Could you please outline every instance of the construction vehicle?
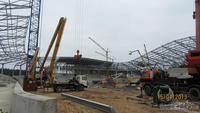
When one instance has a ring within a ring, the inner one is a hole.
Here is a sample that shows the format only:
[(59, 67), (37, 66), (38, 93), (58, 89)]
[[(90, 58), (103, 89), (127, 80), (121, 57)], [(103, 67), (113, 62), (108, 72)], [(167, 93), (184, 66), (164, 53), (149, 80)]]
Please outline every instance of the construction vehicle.
[[(73, 89), (81, 91), (84, 90), (84, 87), (87, 86), (87, 80), (85, 75), (79, 75), (76, 77), (75, 77), (67, 82), (64, 82), (62, 83), (58, 81), (55, 81), (54, 74), (53, 76), (54, 69), (54, 65), (57, 54), (61, 39), (64, 28), (65, 22), (66, 24), (66, 19), (62, 17), (59, 22), (57, 26), (56, 30), (51, 41), (47, 51), (45, 55), (44, 59), (40, 67), (39, 73), (41, 73), (40, 76), (40, 83), (44, 88), (53, 87), (54, 91), (57, 92), (61, 92), (63, 88), (68, 89)], [(46, 60), (54, 43), (56, 39), (57, 37), (57, 39), (53, 53), (53, 55), (51, 59), (51, 62), (49, 67), (44, 67)], [(80, 59), (81, 57), (81, 55), (79, 55), (79, 50), (77, 50), (77, 56), (76, 54), (75, 58)]]
[[(177, 72), (185, 69), (187, 70), (187, 77), (180, 78), (174, 77), (170, 77), (170, 73), (160, 71), (154, 72), (153, 73), (148, 70), (144, 71), (144, 73), (146, 76), (140, 79), (141, 85), (144, 90), (145, 94), (150, 96), (151, 94), (152, 96), (152, 89), (157, 86), (160, 85), (165, 86), (163, 85), (168, 85), (173, 91), (176, 94), (186, 94), (190, 100), (200, 100), (200, 0), (195, 0), (195, 11), (193, 16), (196, 21), (196, 49), (194, 50), (189, 50), (187, 55), (186, 56), (185, 62), (184, 68), (177, 68)], [(183, 76), (182, 74), (179, 75)]]
[[(59, 23), (54, 34), (50, 44), (48, 50), (40, 67), (39, 73), (41, 73), (40, 78), (37, 78), (36, 75), (36, 71), (38, 59), (39, 48), (36, 48), (35, 53), (33, 57), (29, 67), (28, 67), (26, 76), (24, 80), (24, 90), (27, 91), (36, 91), (38, 87), (38, 85), (43, 85), (41, 86), (47, 87), (52, 86), (52, 85), (54, 81), (53, 71), (54, 69), (54, 64), (58, 50), (60, 43), (64, 27), (66, 20), (66, 18), (62, 17), (61, 19), (60, 17)], [(58, 37), (56, 42), (53, 54), (51, 61), (51, 63), (49, 67), (44, 67), (44, 65), (51, 49), (55, 41), (56, 37)], [(38, 81), (40, 81), (40, 84), (38, 84)]]
[(54, 79), (53, 88), (54, 92), (61, 92), (64, 90), (62, 89), (67, 89), (79, 91), (83, 91), (85, 87), (86, 89), (88, 85), (88, 84), (86, 75), (77, 75), (75, 74), (73, 78), (74, 79), (70, 79), (66, 82), (62, 82), (58, 80), (59, 81), (55, 80)]
[[(59, 22), (53, 36), (47, 51), (45, 55), (44, 59), (40, 67), (39, 73), (41, 73), (40, 78), (41, 85), (43, 84), (42, 81), (44, 77), (47, 77), (48, 79), (48, 85), (52, 85), (54, 81), (54, 77), (53, 73), (54, 69), (54, 65), (56, 58), (58, 50), (62, 36), (64, 28), (66, 22), (66, 18), (62, 17), (63, 18), (60, 18)], [(48, 56), (55, 41), (56, 40), (55, 48), (54, 49), (50, 64), (50, 66), (44, 70), (45, 69), (44, 67), (46, 60)], [(43, 73), (43, 71), (48, 71), (45, 73)], [(57, 41), (56, 39), (57, 37)], [(46, 80), (45, 82), (47, 82)], [(44, 75), (45, 74), (47, 75)]]
[(36, 91), (37, 89), (37, 83), (35, 77), (36, 64), (38, 59), (39, 48), (36, 48), (36, 50), (31, 62), (30, 67), (28, 67), (27, 73), (24, 79), (23, 85), (23, 89), (26, 91)]
[(130, 50), (129, 55), (131, 55), (135, 52), (139, 52), (137, 53), (139, 54), (141, 59), (144, 64), (145, 68), (141, 73), (141, 76), (135, 76), (133, 77), (127, 76), (127, 79), (130, 85), (135, 83), (132, 83), (132, 80), (135, 79), (150, 79), (155, 75), (160, 73), (160, 71), (159, 70), (155, 70), (154, 68), (154, 70), (150, 69), (150, 68), (145, 61), (143, 56), (141, 54), (139, 50), (133, 50), (135, 51), (131, 51)]

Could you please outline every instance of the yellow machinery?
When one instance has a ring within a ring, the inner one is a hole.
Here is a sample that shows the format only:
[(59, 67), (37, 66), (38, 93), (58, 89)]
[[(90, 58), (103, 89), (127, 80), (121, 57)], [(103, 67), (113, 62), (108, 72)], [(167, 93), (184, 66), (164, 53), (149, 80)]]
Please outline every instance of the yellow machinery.
[[(58, 24), (51, 41), (45, 56), (43, 61), (40, 67), (39, 73), (41, 73), (40, 78), (41, 85), (42, 83), (43, 75), (44, 65), (51, 49), (55, 41), (56, 40), (55, 48), (54, 49), (53, 54), (49, 68), (46, 68), (47, 70), (46, 76), (48, 76), (49, 83), (52, 84), (54, 81), (53, 71), (54, 69), (54, 64), (57, 54), (60, 43), (64, 28), (66, 22), (66, 18), (62, 17), (61, 17)], [(24, 81), (24, 90), (27, 91), (36, 91), (37, 89), (36, 79), (35, 76), (36, 66), (38, 59), (39, 48), (36, 49), (36, 50), (33, 58), (30, 65), (27, 76)], [(56, 39), (57, 38), (57, 41)]]
[[(135, 51), (131, 51), (130, 50), (129, 55), (132, 55), (132, 53), (137, 52), (138, 52), (138, 53), (140, 56), (145, 66), (145, 70), (149, 70), (149, 68), (147, 64), (144, 59), (139, 50), (133, 50)], [(127, 79), (129, 84), (131, 84), (132, 80), (135, 79), (140, 79), (142, 77), (132, 77), (128, 76)]]
[(137, 52), (138, 52), (138, 53), (140, 56), (145, 66), (146, 70), (149, 70), (149, 68), (147, 64), (144, 59), (139, 50), (134, 50), (136, 51), (130, 51), (129, 55), (132, 55), (132, 53)]
[(53, 54), (50, 65), (47, 69), (47, 75), (45, 76), (48, 76), (49, 83), (52, 84), (53, 84), (54, 80), (54, 76), (53, 74), (54, 68), (54, 64), (57, 54), (60, 43), (62, 36), (64, 28), (66, 22), (66, 18), (62, 17), (59, 22), (53, 36), (47, 51), (46, 53), (43, 61), (40, 68), (39, 73), (41, 73), (40, 76), (40, 81), (42, 85), (42, 80), (44, 75), (43, 75), (42, 71), (44, 70), (44, 65), (48, 56), (53, 45), (56, 39), (57, 37), (57, 39), (53, 53)]
[(36, 50), (33, 58), (30, 65), (29, 70), (26, 77), (24, 81), (24, 90), (27, 91), (36, 91), (37, 89), (36, 80), (35, 82), (35, 77), (36, 65), (38, 58), (39, 48), (36, 48)]

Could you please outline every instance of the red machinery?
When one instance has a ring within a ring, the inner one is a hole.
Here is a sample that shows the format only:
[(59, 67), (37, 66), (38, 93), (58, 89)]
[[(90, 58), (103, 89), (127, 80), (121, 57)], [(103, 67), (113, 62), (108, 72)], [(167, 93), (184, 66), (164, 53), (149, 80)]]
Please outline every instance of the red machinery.
[(80, 53), (78, 49), (77, 51), (77, 53), (78, 54), (74, 55), (74, 59), (78, 59), (82, 58), (82, 55), (78, 53)]
[(195, 0), (195, 11), (193, 16), (196, 22), (196, 49), (194, 50), (189, 50), (187, 55), (186, 56), (186, 60), (189, 74), (192, 75), (197, 76), (195, 75), (200, 75), (200, 0)]

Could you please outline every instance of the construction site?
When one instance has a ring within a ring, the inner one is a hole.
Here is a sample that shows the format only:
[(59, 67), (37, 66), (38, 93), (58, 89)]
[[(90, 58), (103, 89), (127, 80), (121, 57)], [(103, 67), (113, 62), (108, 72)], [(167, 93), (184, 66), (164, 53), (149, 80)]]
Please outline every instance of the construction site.
[[(128, 0), (121, 1), (107, 0), (61, 0), (57, 1), (29, 0), (0, 0), (0, 113), (200, 113), (200, 0), (192, 0), (188, 1), (176, 0), (160, 1), (154, 0), (150, 1)], [(183, 36), (181, 39), (175, 36)]]

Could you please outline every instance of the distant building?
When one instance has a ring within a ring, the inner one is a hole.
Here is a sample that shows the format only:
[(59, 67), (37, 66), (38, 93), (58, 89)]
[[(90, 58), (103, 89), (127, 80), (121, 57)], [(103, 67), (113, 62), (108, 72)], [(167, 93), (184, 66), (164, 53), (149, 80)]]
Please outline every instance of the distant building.
[(115, 73), (116, 71), (116, 69), (112, 67), (112, 62), (108, 62), (100, 60), (88, 58), (82, 58), (78, 59), (73, 57), (58, 57), (55, 63), (55, 68), (54, 73), (57, 74), (62, 74), (67, 75), (78, 74), (95, 75), (110, 75)]

